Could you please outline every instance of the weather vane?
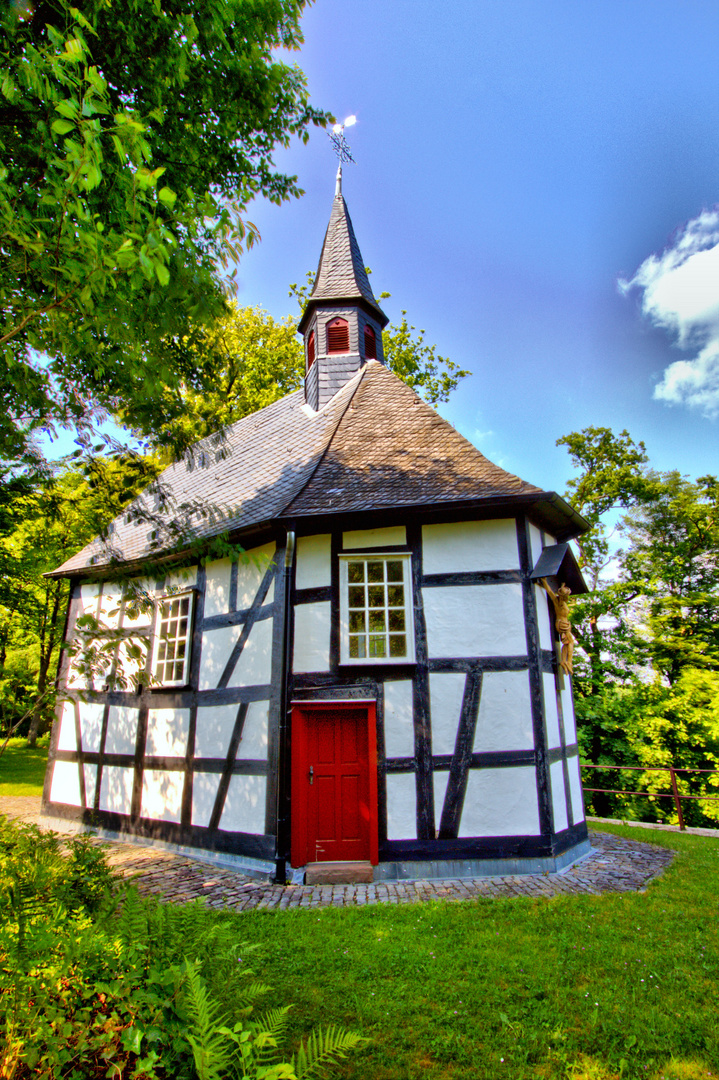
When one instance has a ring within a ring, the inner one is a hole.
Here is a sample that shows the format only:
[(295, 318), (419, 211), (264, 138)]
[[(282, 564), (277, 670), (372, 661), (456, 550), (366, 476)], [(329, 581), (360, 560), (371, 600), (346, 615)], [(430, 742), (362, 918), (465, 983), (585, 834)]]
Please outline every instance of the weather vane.
[(338, 168), (336, 180), (336, 195), (341, 194), (342, 168), (342, 163), (355, 163), (351, 150), (344, 133), (346, 127), (352, 127), (356, 122), (356, 116), (352, 115), (346, 118), (343, 123), (336, 123), (328, 134), (333, 148), (338, 158)]

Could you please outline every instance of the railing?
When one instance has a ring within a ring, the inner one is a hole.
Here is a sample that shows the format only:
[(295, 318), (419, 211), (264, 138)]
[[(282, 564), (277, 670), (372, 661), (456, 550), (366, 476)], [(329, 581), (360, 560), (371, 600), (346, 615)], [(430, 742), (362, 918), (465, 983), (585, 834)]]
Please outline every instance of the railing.
[(651, 771), (669, 773), (672, 792), (633, 791), (618, 789), (602, 789), (583, 786), (585, 792), (647, 796), (653, 798), (673, 798), (677, 813), (680, 829), (685, 830), (685, 826), (681, 803), (686, 800), (714, 801), (719, 799), (719, 795), (692, 795), (680, 794), (677, 783), (677, 774), (691, 773), (718, 774), (719, 770), (682, 768), (671, 766), (634, 766), (581, 764), (582, 768), (602, 771), (609, 770), (627, 770), (647, 772)]

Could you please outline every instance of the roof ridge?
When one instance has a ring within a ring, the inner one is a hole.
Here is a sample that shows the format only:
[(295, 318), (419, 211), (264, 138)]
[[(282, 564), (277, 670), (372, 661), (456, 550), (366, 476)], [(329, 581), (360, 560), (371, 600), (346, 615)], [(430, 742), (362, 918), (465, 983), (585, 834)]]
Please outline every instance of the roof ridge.
[[(358, 372), (359, 376), (346, 404), (337, 419), (326, 442), (324, 447), (309, 475), (291, 495), (283, 505), (279, 513), (284, 514), (287, 509), (310, 483), (323, 462), (340, 425), (350, 406), (364, 378), (367, 365), (363, 365)], [(351, 382), (344, 386), (351, 386)]]

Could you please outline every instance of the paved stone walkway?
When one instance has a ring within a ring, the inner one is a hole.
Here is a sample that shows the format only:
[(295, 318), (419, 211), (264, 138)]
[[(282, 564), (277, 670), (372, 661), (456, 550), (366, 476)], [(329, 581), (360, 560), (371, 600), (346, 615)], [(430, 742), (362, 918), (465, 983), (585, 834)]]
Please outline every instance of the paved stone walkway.
[[(431, 900), (469, 900), (481, 897), (553, 896), (567, 894), (640, 891), (670, 864), (674, 856), (672, 850), (591, 831), (593, 852), (560, 874), (509, 876), (349, 885), (316, 886), (298, 885), (279, 886), (257, 881), (235, 871), (213, 867), (166, 850), (119, 842), (108, 843), (108, 861), (123, 877), (134, 878), (142, 895), (155, 895), (172, 902), (187, 902), (201, 897), (209, 907), (235, 910), (360, 906), (378, 903), (404, 904)], [(0, 813), (19, 820), (38, 823), (40, 816), (40, 799), (19, 798), (0, 798)]]

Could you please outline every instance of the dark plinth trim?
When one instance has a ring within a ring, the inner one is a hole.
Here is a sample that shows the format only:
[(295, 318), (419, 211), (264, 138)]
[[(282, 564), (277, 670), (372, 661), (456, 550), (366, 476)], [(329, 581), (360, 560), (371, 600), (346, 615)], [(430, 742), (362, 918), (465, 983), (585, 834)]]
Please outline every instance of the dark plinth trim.
[(42, 810), (49, 816), (78, 822), (90, 827), (104, 828), (119, 833), (214, 851), (245, 855), (256, 858), (273, 859), (275, 852), (275, 839), (273, 835), (250, 834), (239, 832), (212, 831), (198, 826), (185, 826), (178, 823), (141, 818), (133, 821), (129, 816), (108, 811), (89, 810), (57, 803), (48, 803)]
[(509, 858), (539, 856), (548, 856), (554, 854), (550, 837), (530, 836), (483, 837), (441, 840), (435, 839), (425, 841), (415, 840), (388, 840), (380, 845), (380, 861), (453, 859), (474, 858)]

